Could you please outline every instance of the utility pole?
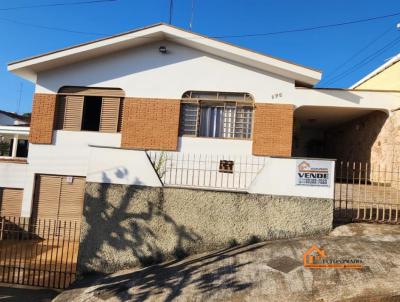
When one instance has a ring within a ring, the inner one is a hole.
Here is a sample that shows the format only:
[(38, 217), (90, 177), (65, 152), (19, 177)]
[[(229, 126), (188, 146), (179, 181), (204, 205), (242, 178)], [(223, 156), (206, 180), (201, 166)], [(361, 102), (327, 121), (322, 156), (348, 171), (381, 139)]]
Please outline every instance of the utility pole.
[(195, 4), (195, 0), (192, 0), (192, 4), (191, 15), (189, 26), (190, 31), (192, 31), (193, 23), (194, 16)]
[(21, 101), (22, 97), (23, 84), (24, 83), (20, 82), (19, 93), (19, 95), (17, 103), (16, 113), (19, 114)]
[(173, 6), (173, 0), (170, 0), (169, 5), (169, 22), (170, 26), (172, 24), (172, 20)]

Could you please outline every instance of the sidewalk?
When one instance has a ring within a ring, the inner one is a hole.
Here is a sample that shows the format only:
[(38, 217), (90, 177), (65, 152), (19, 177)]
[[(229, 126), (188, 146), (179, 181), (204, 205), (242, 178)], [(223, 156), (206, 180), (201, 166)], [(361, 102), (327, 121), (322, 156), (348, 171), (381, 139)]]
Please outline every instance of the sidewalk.
[[(125, 271), (109, 276), (93, 276), (76, 284), (74, 288), (63, 292), (55, 301), (231, 301), (344, 301), (348, 302), (363, 301), (400, 301), (400, 226), (372, 224), (352, 224), (336, 228), (329, 236), (265, 242), (242, 247), (235, 247), (206, 254), (199, 255), (180, 261), (165, 263), (141, 269)], [(357, 258), (363, 261), (363, 269), (304, 268), (303, 263), (303, 254), (313, 245), (322, 248), (330, 258)]]
[(23, 286), (6, 284), (0, 283), (0, 301), (3, 302), (48, 302), (52, 300), (55, 296), (61, 292), (60, 290), (47, 289), (27, 286)]

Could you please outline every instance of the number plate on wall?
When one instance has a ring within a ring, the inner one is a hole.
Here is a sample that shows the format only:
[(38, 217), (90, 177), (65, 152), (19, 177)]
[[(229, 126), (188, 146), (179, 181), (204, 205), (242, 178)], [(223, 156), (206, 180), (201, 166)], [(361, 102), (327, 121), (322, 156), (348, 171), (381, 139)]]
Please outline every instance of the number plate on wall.
[(219, 172), (224, 173), (233, 173), (234, 162), (230, 160), (220, 160), (219, 168)]

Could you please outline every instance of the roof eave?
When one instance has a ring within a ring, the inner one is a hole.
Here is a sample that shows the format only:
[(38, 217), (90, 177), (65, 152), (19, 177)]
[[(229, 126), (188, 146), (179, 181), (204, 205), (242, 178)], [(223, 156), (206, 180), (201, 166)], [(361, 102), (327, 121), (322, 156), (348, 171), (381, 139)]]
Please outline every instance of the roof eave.
[[(159, 24), (133, 31), (67, 48), (41, 55), (10, 63), (7, 70), (31, 81), (36, 81), (37, 72), (51, 68), (51, 64), (72, 60), (84, 59), (90, 55), (97, 56), (110, 50), (119, 48), (121, 49), (143, 44), (163, 37), (197, 49), (203, 50), (207, 52), (264, 70), (313, 85), (321, 79), (321, 72), (307, 67), (242, 48), (183, 30), (166, 24)], [(146, 39), (145, 43), (142, 39)]]

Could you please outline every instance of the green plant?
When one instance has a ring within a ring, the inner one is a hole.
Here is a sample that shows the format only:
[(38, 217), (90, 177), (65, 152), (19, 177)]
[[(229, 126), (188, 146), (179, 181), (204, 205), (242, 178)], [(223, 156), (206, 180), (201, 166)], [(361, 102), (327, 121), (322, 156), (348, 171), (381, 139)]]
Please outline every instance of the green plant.
[(9, 152), (11, 144), (7, 141), (0, 141), (0, 156), (9, 156)]
[(162, 151), (159, 158), (155, 160), (154, 167), (155, 170), (161, 179), (165, 174), (166, 172), (166, 166), (165, 164), (167, 160), (167, 156), (166, 152)]
[(231, 239), (228, 241), (228, 245), (230, 248), (238, 246), (239, 244), (236, 239)]
[(251, 244), (249, 245), (261, 242), (261, 240), (258, 236), (254, 235), (253, 235), (248, 239), (247, 244)]

